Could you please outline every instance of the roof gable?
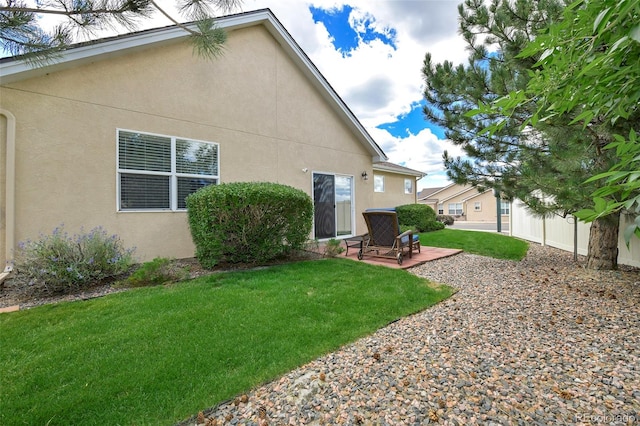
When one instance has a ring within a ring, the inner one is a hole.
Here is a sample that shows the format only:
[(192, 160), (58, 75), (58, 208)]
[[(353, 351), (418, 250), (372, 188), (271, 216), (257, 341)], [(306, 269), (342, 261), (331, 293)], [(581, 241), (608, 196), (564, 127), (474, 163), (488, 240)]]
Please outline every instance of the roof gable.
[(424, 200), (428, 199), (431, 195), (443, 189), (443, 187), (436, 187), (432, 188), (425, 188), (418, 193), (418, 199), (420, 200)]
[(459, 185), (455, 183), (452, 183), (444, 187), (436, 188), (435, 188), (436, 190), (428, 194), (430, 197), (438, 194), (444, 191), (457, 185)]
[(422, 178), (427, 174), (413, 169), (411, 169), (394, 163), (386, 162), (379, 162), (373, 164), (373, 169), (375, 170), (412, 176), (418, 177)]
[(471, 186), (467, 188), (453, 194), (447, 197), (440, 199), (439, 200), (440, 203), (451, 200), (455, 198), (461, 197), (462, 195), (467, 193), (471, 191), (476, 191), (477, 193), (477, 188)]
[[(0, 84), (4, 85), (79, 66), (90, 63), (182, 41), (189, 37), (188, 33), (176, 25), (162, 28), (148, 30), (77, 44), (64, 51), (56, 62), (40, 67), (35, 68), (19, 57), (5, 58), (0, 61)], [(343, 121), (371, 156), (373, 162), (387, 161), (387, 157), (357, 118), (293, 38), (268, 8), (255, 11), (221, 17), (216, 19), (216, 23), (219, 27), (228, 31), (261, 24), (278, 42), (280, 46)]]

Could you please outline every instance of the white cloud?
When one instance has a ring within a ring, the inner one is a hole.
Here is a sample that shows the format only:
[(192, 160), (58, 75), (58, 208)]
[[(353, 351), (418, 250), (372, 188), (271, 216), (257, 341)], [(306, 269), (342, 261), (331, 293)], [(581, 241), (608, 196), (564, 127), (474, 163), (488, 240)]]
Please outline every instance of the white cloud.
[[(407, 137), (395, 137), (385, 130), (377, 129), (379, 125), (396, 121), (396, 117), (408, 113), (413, 105), (422, 100), (423, 80), (421, 69), (425, 53), (430, 52), (435, 62), (447, 60), (457, 63), (463, 62), (467, 56), (462, 38), (457, 34), (457, 2), (446, 0), (421, 1), (399, 0), (355, 0), (342, 2), (326, 0), (309, 1), (291, 0), (248, 0), (244, 2), (244, 10), (269, 7), (301, 46), (334, 88), (393, 162), (428, 173), (438, 182), (444, 182), (446, 177), (443, 171), (442, 154), (445, 149), (454, 156), (461, 155), (460, 149), (448, 141), (440, 140), (426, 128), (415, 135), (409, 133)], [(363, 19), (373, 17), (375, 21), (374, 28), (385, 35), (390, 28), (396, 31), (395, 43), (397, 50), (379, 40), (361, 44), (345, 57), (335, 50), (329, 33), (322, 23), (314, 23), (309, 9), (310, 5), (324, 9), (341, 8), (345, 3), (355, 8), (350, 19), (356, 25), (361, 25)]]
[(417, 170), (431, 174), (442, 170), (442, 153), (446, 150), (450, 155), (454, 157), (462, 155), (462, 150), (450, 141), (441, 139), (432, 133), (430, 129), (425, 129), (416, 134), (409, 134), (407, 137), (399, 138), (392, 135), (387, 131), (382, 129), (375, 128), (369, 130), (370, 134), (378, 143), (388, 156), (390, 161)]

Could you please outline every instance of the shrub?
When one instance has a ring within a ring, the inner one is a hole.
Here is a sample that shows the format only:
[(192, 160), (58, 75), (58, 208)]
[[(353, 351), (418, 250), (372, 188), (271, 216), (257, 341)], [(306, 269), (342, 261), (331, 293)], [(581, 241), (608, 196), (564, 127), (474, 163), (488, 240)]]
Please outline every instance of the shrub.
[(144, 286), (157, 285), (186, 280), (190, 277), (190, 273), (188, 269), (184, 267), (177, 267), (170, 259), (164, 258), (156, 258), (151, 261), (143, 263), (140, 267), (122, 282), (121, 285), (131, 287), (139, 287)]
[(133, 249), (124, 249), (123, 245), (118, 236), (114, 235), (109, 236), (104, 229), (99, 227), (92, 230), (88, 233), (80, 233), (71, 237), (63, 231), (62, 226), (55, 229), (51, 235), (41, 235), (38, 241), (28, 241), (19, 243), (16, 253), (16, 266), (17, 274), (16, 279), (19, 285), (26, 285), (35, 290), (51, 294), (62, 293), (71, 293), (88, 287), (107, 278), (116, 276), (125, 272), (130, 268), (133, 262)]
[(453, 216), (449, 215), (437, 215), (436, 218), (436, 220), (448, 226), (453, 225), (455, 220)]
[(425, 226), (420, 232), (431, 232), (443, 229), (445, 228), (445, 225), (441, 222), (435, 220), (433, 221), (428, 221)]
[(444, 225), (436, 221), (436, 214), (432, 208), (424, 204), (408, 204), (396, 207), (399, 222), (401, 226), (408, 227), (415, 229), (419, 232), (427, 232), (444, 228)]
[(326, 242), (324, 249), (324, 255), (327, 257), (335, 257), (345, 251), (345, 248), (341, 246), (341, 240), (333, 238)]
[(272, 183), (255, 183), (237, 182), (205, 187), (187, 197), (188, 216), (192, 237), (196, 247), (196, 256), (204, 268), (211, 268), (223, 261), (229, 262), (262, 263), (303, 248), (311, 231), (313, 215), (313, 203), (309, 195), (302, 191), (289, 186)]

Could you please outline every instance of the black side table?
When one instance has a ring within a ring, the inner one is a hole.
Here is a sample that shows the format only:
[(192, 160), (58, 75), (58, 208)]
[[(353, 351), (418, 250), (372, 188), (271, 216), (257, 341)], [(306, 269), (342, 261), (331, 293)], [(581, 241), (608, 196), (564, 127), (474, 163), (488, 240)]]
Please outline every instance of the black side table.
[(364, 234), (362, 235), (345, 238), (344, 240), (346, 247), (346, 251), (345, 256), (349, 256), (348, 255), (349, 248), (358, 248), (359, 250), (363, 249), (363, 245), (364, 241), (368, 238), (368, 234)]

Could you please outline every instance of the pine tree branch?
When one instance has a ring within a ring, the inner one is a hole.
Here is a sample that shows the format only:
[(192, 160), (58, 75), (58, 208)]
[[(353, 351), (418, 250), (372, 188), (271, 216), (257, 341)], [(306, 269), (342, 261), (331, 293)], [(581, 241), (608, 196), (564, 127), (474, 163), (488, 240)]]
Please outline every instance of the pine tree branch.
[(187, 32), (193, 35), (198, 35), (199, 33), (195, 31), (192, 30), (186, 26), (176, 20), (162, 8), (153, 0), (149, 2), (163, 15), (177, 26)]

